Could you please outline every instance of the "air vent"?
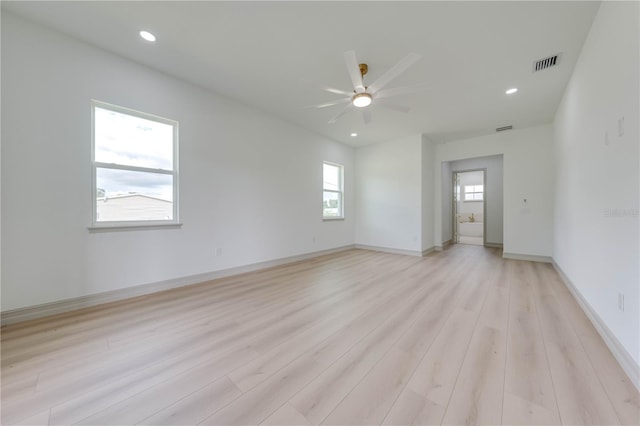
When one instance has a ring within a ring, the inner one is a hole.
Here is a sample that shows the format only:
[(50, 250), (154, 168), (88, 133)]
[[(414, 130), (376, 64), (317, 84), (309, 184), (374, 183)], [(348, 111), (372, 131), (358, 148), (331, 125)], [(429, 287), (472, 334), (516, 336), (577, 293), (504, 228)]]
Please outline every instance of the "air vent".
[(551, 56), (535, 61), (533, 65), (533, 71), (534, 73), (548, 68), (553, 67), (559, 64), (561, 54), (556, 54)]
[(514, 126), (511, 125), (507, 126), (496, 128), (496, 132), (499, 132), (513, 129), (513, 127)]

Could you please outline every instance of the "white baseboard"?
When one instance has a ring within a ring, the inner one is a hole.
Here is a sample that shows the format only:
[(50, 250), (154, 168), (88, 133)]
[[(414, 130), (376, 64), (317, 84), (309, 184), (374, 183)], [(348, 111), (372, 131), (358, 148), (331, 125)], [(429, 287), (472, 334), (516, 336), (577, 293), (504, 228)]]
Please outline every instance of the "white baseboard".
[(522, 254), (515, 253), (503, 252), (503, 258), (508, 259), (529, 261), (547, 263), (552, 263), (553, 261), (551, 257), (547, 256), (532, 255)]
[(59, 314), (102, 304), (150, 294), (162, 291), (195, 284), (216, 279), (293, 263), (354, 248), (354, 244), (340, 247), (266, 261), (215, 271), (152, 283), (90, 295), (6, 311), (0, 313), (0, 325), (6, 325), (36, 319), (52, 315)]
[(411, 250), (390, 248), (386, 247), (366, 245), (360, 244), (356, 244), (355, 247), (356, 249), (360, 249), (390, 253), (403, 255), (416, 256), (420, 257), (428, 253), (435, 248), (428, 249), (424, 251)]
[(607, 346), (622, 368), (636, 388), (640, 391), (640, 367), (629, 353), (623, 346), (596, 312), (582, 295), (557, 263), (553, 259), (552, 264), (562, 279), (565, 285), (571, 293)]
[(501, 243), (486, 242), (484, 245), (485, 247), (494, 248), (503, 248), (503, 244)]
[(434, 246), (434, 250), (439, 252), (444, 250), (444, 248), (452, 244), (452, 240), (450, 238), (449, 240), (442, 242), (441, 245), (436, 245)]
[(436, 249), (435, 246), (433, 246), (427, 249), (423, 250), (421, 255), (424, 257), (433, 252), (437, 250)]

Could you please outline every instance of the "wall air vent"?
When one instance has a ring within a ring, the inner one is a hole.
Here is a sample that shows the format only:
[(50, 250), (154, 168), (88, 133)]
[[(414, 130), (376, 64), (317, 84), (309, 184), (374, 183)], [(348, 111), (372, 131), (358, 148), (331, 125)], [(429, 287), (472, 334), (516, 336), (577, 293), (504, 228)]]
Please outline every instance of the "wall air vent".
[(559, 53), (533, 62), (533, 71), (534, 73), (548, 68), (553, 67), (559, 64), (561, 54)]
[(513, 127), (514, 126), (511, 125), (507, 126), (496, 128), (496, 132), (499, 132), (513, 129)]

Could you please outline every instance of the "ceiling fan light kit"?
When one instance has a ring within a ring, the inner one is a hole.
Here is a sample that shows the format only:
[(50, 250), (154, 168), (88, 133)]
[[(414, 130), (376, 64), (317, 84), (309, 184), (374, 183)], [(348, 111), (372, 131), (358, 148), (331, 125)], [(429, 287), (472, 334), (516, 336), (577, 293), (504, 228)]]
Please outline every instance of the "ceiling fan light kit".
[[(353, 85), (353, 93), (331, 88), (325, 88), (326, 91), (337, 94), (349, 94), (349, 97), (315, 106), (317, 108), (322, 108), (347, 103), (346, 107), (338, 114), (329, 120), (329, 124), (333, 124), (352, 107), (363, 108), (370, 106), (376, 98), (384, 98), (412, 93), (419, 90), (419, 88), (398, 88), (381, 90), (386, 84), (400, 75), (421, 58), (419, 54), (411, 53), (390, 69), (383, 74), (374, 82), (368, 86), (364, 86), (364, 77), (368, 72), (368, 64), (358, 62), (354, 51), (346, 51), (344, 55), (348, 73)], [(371, 120), (371, 113), (370, 109), (362, 109), (363, 120), (367, 125)], [(408, 112), (408, 108), (386, 105), (383, 103), (379, 105), (401, 112)]]
[(359, 93), (355, 95), (354, 96), (352, 100), (353, 105), (356, 107), (361, 108), (369, 106), (372, 102), (372, 98), (370, 94), (365, 92), (363, 93)]

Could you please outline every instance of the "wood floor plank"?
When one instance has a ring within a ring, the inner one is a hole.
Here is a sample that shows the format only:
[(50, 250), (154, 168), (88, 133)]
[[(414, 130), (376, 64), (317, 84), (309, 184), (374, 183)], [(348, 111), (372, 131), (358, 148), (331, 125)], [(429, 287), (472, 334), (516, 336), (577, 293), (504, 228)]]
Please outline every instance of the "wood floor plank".
[(545, 425), (557, 425), (561, 424), (557, 410), (550, 410), (531, 401), (520, 397), (509, 392), (505, 391), (504, 395), (502, 424), (509, 425), (528, 425), (532, 426)]
[(503, 422), (507, 424), (559, 424), (560, 422), (555, 393), (547, 360), (543, 339), (535, 313), (531, 315), (525, 311), (512, 309), (509, 324), (505, 384), (505, 401), (503, 407)]
[(552, 284), (557, 298), (566, 313), (565, 317), (569, 318), (582, 345), (620, 420), (624, 425), (640, 425), (640, 394), (615, 359), (612, 353), (606, 346), (596, 330), (555, 271), (548, 269), (546, 273), (547, 280)]
[(300, 357), (286, 368), (281, 370), (270, 378), (254, 388), (211, 416), (198, 423), (205, 425), (239, 425), (258, 424), (264, 421), (288, 400), (299, 389), (319, 374), (326, 367), (309, 357)]
[(213, 395), (220, 408), (227, 404), (222, 401), (230, 402), (240, 395), (240, 391), (224, 374), (253, 357), (250, 356), (243, 358), (234, 354), (234, 356), (226, 357), (216, 363), (212, 363), (188, 371), (174, 378), (167, 380), (130, 397), (76, 423), (91, 425), (136, 424), (196, 392), (207, 397), (198, 406), (203, 410), (208, 409), (207, 403)]
[(399, 338), (406, 329), (416, 320), (423, 309), (423, 305), (429, 296), (429, 292), (423, 291), (411, 296), (404, 306), (400, 306), (387, 320), (340, 358), (296, 395), (290, 403), (313, 424), (319, 424), (381, 358)]
[(421, 360), (455, 307), (447, 301), (456, 299), (468, 290), (461, 279), (467, 272), (465, 265), (461, 264), (459, 269), (446, 276), (446, 285), (437, 286), (437, 290), (431, 292), (428, 302), (424, 304), (423, 308), (417, 319), (384, 356), (350, 392), (323, 422), (327, 424), (380, 424), (408, 382)]
[(457, 308), (447, 320), (442, 329), (414, 373), (407, 386), (408, 389), (439, 405), (444, 409), (447, 405), (469, 345), (477, 320), (478, 315), (465, 309)]
[(34, 426), (40, 426), (49, 424), (50, 414), (50, 409), (47, 409), (30, 417), (22, 420), (15, 425)]
[(479, 325), (474, 332), (471, 342), (443, 420), (443, 424), (451, 425), (492, 424), (502, 424), (502, 411), (506, 339), (505, 331)]
[(445, 407), (437, 404), (414, 392), (409, 389), (405, 389), (401, 394), (383, 422), (384, 425), (440, 425), (444, 413)]
[(286, 403), (264, 421), (260, 425), (281, 426), (302, 426), (311, 425), (302, 414), (301, 414), (290, 405), (290, 404)]
[(500, 250), (475, 246), (455, 245), (422, 258), (355, 249), (298, 262), (0, 328), (1, 424), (7, 424), (321, 424), (594, 424), (640, 424), (640, 398), (637, 392), (551, 265), (504, 259)]
[[(543, 286), (537, 287), (534, 293), (538, 314), (545, 343), (545, 347), (553, 381), (562, 424), (581, 424), (590, 425), (617, 424), (621, 423), (582, 346), (570, 323), (566, 321), (561, 307), (548, 280), (542, 279)], [(536, 265), (535, 269), (539, 275), (544, 277), (544, 265)]]
[[(154, 414), (140, 421), (137, 420), (140, 416), (130, 423), (146, 425), (194, 425), (206, 418), (209, 414), (214, 412), (223, 407), (240, 396), (242, 393), (226, 376), (207, 385), (203, 388), (197, 390), (198, 398), (189, 398), (190, 394), (171, 405), (167, 406), (167, 402), (163, 401), (161, 406), (166, 408), (161, 409)], [(169, 392), (174, 394), (173, 387)]]

